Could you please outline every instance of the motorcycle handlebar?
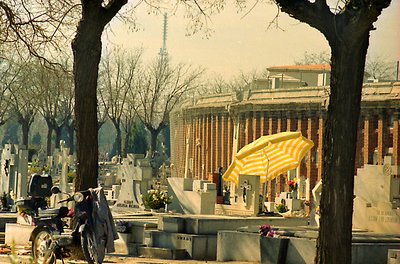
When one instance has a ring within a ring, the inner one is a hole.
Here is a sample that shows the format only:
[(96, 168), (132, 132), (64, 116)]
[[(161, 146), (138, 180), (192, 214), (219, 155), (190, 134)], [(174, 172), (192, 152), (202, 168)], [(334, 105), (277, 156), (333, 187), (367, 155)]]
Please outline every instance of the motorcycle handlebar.
[(73, 197), (69, 197), (69, 198), (61, 200), (58, 202), (59, 204), (64, 202), (68, 202), (73, 200)]

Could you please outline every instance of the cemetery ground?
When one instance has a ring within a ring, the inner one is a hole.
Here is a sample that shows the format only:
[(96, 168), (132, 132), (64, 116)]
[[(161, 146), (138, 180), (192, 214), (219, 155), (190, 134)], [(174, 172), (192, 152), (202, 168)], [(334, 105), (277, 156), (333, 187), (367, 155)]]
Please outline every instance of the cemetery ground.
[[(102, 164), (102, 173), (99, 177), (115, 221), (118, 237), (115, 243), (116, 254), (106, 256), (106, 263), (291, 263), (313, 263), (316, 251), (316, 240), (318, 236), (319, 214), (318, 206), (320, 201), (322, 182), (317, 183), (312, 189), (309, 179), (292, 172), (287, 174), (290, 192), (277, 193), (275, 197), (263, 203), (269, 214), (258, 215), (262, 201), (260, 194), (262, 186), (260, 177), (239, 174), (236, 184), (232, 184), (228, 192), (221, 183), (221, 173), (214, 173), (206, 180), (191, 178), (172, 177), (168, 168), (164, 166), (156, 182), (152, 174), (151, 161), (143, 155), (128, 154), (121, 162)], [(355, 185), (353, 240), (352, 246), (353, 264), (386, 264), (394, 256), (400, 260), (400, 179), (400, 167), (392, 165), (391, 157), (385, 157), (384, 165), (367, 165), (358, 170)], [(0, 250), (0, 263), (9, 263), (10, 245), (17, 244), (18, 257), (25, 263), (30, 263), (30, 247), (29, 236), (34, 226), (13, 208), (12, 212), (0, 212), (0, 230), (4, 237), (4, 243), (9, 247)], [(1, 188), (15, 190), (17, 197), (29, 198), (26, 193), (33, 185), (28, 183), (26, 152), (13, 146), (7, 146), (2, 154), (2, 163), (7, 165), (6, 175), (2, 175)], [(59, 151), (58, 156), (54, 157), (55, 165), (52, 181), (67, 193), (72, 193), (72, 185), (67, 182), (67, 169), (70, 161), (66, 151)], [(160, 208), (157, 203), (152, 203), (153, 207), (147, 208), (144, 201), (147, 194), (157, 194), (161, 197), (166, 193), (173, 198)], [(58, 201), (64, 197), (51, 196), (50, 207), (56, 207)], [(260, 226), (266, 226), (269, 231), (260, 235)]]

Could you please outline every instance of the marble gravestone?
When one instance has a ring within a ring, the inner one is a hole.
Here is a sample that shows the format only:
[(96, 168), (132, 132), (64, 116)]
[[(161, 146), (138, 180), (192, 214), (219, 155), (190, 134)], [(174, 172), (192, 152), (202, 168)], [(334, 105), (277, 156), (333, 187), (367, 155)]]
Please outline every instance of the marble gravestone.
[(12, 144), (5, 144), (1, 157), (1, 174), (0, 189), (1, 195), (10, 194), (11, 198), (14, 200), (27, 196), (28, 172), (28, 150), (26, 150), (24, 146), (20, 146)]
[(354, 202), (353, 225), (354, 228), (366, 229), (370, 231), (381, 233), (394, 233), (398, 234), (400, 231), (400, 167), (392, 165), (391, 157), (388, 156), (384, 158), (384, 165), (364, 165), (364, 168), (358, 169), (355, 179), (355, 187), (354, 191), (355, 197)]
[(230, 205), (221, 204), (217, 204), (215, 208), (215, 213), (219, 215), (229, 215), (252, 216), (256, 216), (260, 211), (260, 204), (262, 199), (260, 197), (260, 177), (252, 175), (239, 175), (239, 180), (237, 188), (235, 190), (236, 193), (231, 193), (231, 198)]
[(123, 208), (144, 209), (141, 195), (147, 193), (147, 190), (151, 189), (151, 184), (153, 183), (152, 172), (152, 168), (150, 164), (150, 160), (148, 158), (144, 158), (144, 155), (138, 154), (127, 154), (127, 158), (123, 158), (122, 164), (119, 165), (118, 170), (118, 176), (121, 180), (121, 186), (117, 200), (112, 210), (118, 210), (118, 208)]

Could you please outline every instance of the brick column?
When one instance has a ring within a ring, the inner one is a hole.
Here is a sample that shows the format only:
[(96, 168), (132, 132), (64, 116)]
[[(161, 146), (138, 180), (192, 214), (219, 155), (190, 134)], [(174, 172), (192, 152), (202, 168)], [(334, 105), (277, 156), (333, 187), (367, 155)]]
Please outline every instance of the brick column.
[(245, 145), (246, 145), (253, 141), (250, 138), (252, 134), (251, 133), (251, 126), (250, 122), (251, 122), (250, 118), (250, 114), (248, 113), (247, 113), (245, 115)]
[(364, 140), (363, 149), (363, 156), (364, 164), (372, 164), (373, 162), (373, 155), (375, 147), (374, 142), (376, 137), (375, 136), (375, 130), (373, 118), (373, 115), (369, 113), (365, 113), (367, 114), (364, 117), (364, 131), (363, 142)]
[(191, 173), (190, 174), (188, 177), (194, 178), (194, 173), (195, 149), (195, 119), (192, 115), (190, 118), (190, 130), (189, 147), (189, 151), (192, 163), (189, 162), (189, 169)]
[(226, 119), (225, 114), (222, 114), (221, 119), (221, 145), (220, 143), (221, 149), (221, 160), (220, 165), (223, 169), (224, 172), (227, 168), (226, 161), (226, 150), (227, 146), (226, 142), (226, 132), (225, 128), (226, 124)]
[(276, 123), (274, 121), (273, 115), (272, 117), (270, 112), (269, 114), (268, 121), (268, 135), (272, 135), (274, 132), (274, 123), (276, 126)]
[(256, 140), (259, 136), (257, 135), (258, 129), (257, 130), (258, 121), (257, 123), (258, 112), (253, 112), (252, 126), (252, 130), (253, 134), (252, 137), (252, 141)]
[(240, 113), (237, 118), (238, 118), (237, 123), (237, 138), (238, 142), (237, 149), (238, 150), (243, 146), (245, 141), (244, 128), (245, 127), (244, 114)]
[[(276, 192), (279, 193), (285, 191), (286, 179), (282, 174), (281, 174), (276, 177)], [(282, 114), (283, 113), (279, 112), (277, 118), (277, 124), (276, 133), (279, 133), (285, 131), (286, 123), (283, 126), (284, 122), (282, 122)]]
[(309, 179), (310, 183), (310, 191), (309, 196), (311, 199), (312, 195), (312, 190), (315, 186), (317, 179), (317, 171), (315, 161), (315, 154), (318, 142), (318, 127), (319, 121), (315, 116), (315, 112), (309, 112), (308, 114), (307, 125), (307, 137), (308, 139), (313, 141), (315, 145), (308, 153), (307, 156), (307, 161), (306, 165), (307, 173), (307, 178)]
[(400, 116), (399, 112), (395, 112), (393, 115), (393, 155), (394, 165), (396, 166), (400, 166), (400, 145), (399, 147), (400, 141), (400, 127), (399, 116)]
[(232, 120), (230, 116), (228, 114), (227, 121), (227, 156), (227, 160), (228, 166), (229, 166), (232, 160), (232, 157), (233, 141), (232, 124)]
[(357, 169), (362, 167), (363, 165), (363, 149), (362, 151), (364, 139), (363, 126), (364, 126), (363, 117), (360, 117), (358, 123), (357, 133), (356, 148), (355, 167), (355, 169), (354, 174), (357, 175)]
[[(210, 158), (210, 169), (208, 173), (212, 173), (216, 169), (214, 168), (215, 160), (215, 146), (216, 148), (215, 141), (215, 118), (214, 114), (211, 114), (210, 131), (210, 145), (211, 149), (210, 150), (211, 153)], [(208, 174), (207, 175), (206, 177), (208, 178)]]
[(201, 159), (201, 179), (205, 179), (206, 163), (206, 125), (206, 118), (203, 114), (202, 119), (202, 123), (201, 128), (202, 126), (201, 144), (201, 154), (202, 158)]
[[(268, 134), (271, 135), (279, 132), (278, 127), (282, 127), (279, 125), (280, 121), (280, 118), (278, 118), (279, 114), (272, 112), (268, 112)], [(279, 175), (278, 177), (268, 182), (268, 188), (269, 192), (268, 195), (269, 201), (274, 201), (276, 195), (279, 191), (278, 185), (278, 181)]]
[(286, 118), (287, 116), (286, 121), (286, 131), (293, 131), (292, 120), (292, 113), (288, 112)]
[(211, 172), (213, 172), (217, 171), (220, 165), (220, 154), (221, 156), (220, 149), (220, 119), (219, 114), (216, 114), (215, 117), (215, 148), (214, 155), (215, 153), (214, 162), (214, 170)]
[(322, 161), (323, 155), (323, 149), (322, 151), (323, 145), (323, 137), (324, 125), (325, 115), (324, 111), (319, 113), (318, 126), (318, 165), (317, 163), (318, 168), (317, 177), (317, 181), (319, 181), (320, 180), (322, 176), (323, 164), (323, 159)]
[(201, 140), (201, 131), (202, 133), (201, 126), (201, 118), (202, 117), (198, 116), (197, 121), (197, 136), (196, 140), (197, 158), (196, 162), (197, 166), (197, 175), (196, 173), (197, 179), (201, 179), (201, 147), (202, 149)]
[[(297, 131), (301, 132), (302, 135), (306, 137), (307, 137), (307, 121), (305, 118), (304, 113), (300, 112), (297, 117)], [(301, 161), (299, 168), (299, 176), (306, 176), (306, 164), (305, 160), (307, 156)]]
[(192, 116), (192, 137), (191, 142), (192, 160), (192, 164), (191, 168), (192, 172), (192, 178), (195, 179), (196, 179), (196, 163), (197, 149), (196, 145), (197, 129), (196, 125), (197, 123), (197, 117)]
[(386, 114), (382, 109), (378, 116), (378, 157), (377, 161), (378, 165), (383, 165), (383, 159), (386, 154), (387, 154), (388, 138), (388, 124)]
[(265, 126), (264, 112), (260, 112), (260, 136), (264, 136)]
[(203, 179), (207, 179), (209, 171), (210, 171), (210, 158), (211, 154), (210, 139), (210, 125), (211, 119), (210, 115), (207, 115), (206, 118), (206, 131), (205, 138), (206, 136), (205, 157), (205, 178)]

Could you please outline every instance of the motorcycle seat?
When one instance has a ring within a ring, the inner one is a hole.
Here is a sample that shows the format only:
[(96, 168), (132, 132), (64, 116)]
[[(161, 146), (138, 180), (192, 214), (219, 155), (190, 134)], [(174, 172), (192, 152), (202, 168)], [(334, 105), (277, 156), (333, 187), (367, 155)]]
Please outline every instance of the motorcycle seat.
[(41, 217), (57, 216), (59, 213), (60, 209), (58, 208), (49, 208), (43, 209), (39, 208), (38, 212), (38, 216)]

